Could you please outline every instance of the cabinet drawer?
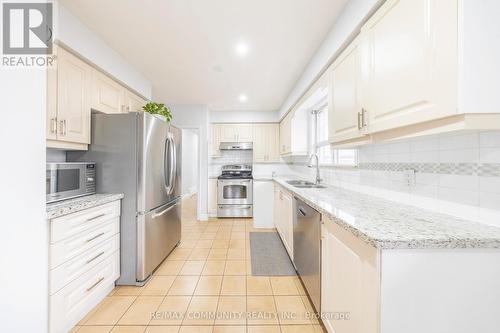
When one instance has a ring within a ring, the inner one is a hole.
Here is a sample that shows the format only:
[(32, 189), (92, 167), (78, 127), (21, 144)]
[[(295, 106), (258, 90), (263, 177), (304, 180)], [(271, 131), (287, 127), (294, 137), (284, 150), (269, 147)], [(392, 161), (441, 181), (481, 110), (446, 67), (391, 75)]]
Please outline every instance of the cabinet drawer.
[(120, 216), (120, 200), (116, 201), (82, 211), (56, 218), (51, 221), (50, 228), (50, 240), (52, 244), (82, 232), (119, 216)]
[(85, 252), (104, 241), (108, 240), (112, 236), (119, 233), (119, 217), (117, 217), (112, 220), (107, 222), (102, 225), (92, 229), (88, 230), (69, 238), (50, 245), (50, 269), (53, 269), (71, 259)]
[(118, 250), (97, 266), (85, 273), (49, 298), (50, 302), (49, 314), (50, 328), (50, 332), (58, 333), (67, 332), (109, 293), (118, 277), (120, 269), (119, 264), (119, 252)]
[(66, 285), (80, 276), (90, 269), (97, 265), (119, 249), (120, 239), (120, 234), (116, 234), (106, 241), (92, 248), (78, 256), (60, 265), (56, 268), (50, 271), (50, 295), (52, 295), (58, 291)]

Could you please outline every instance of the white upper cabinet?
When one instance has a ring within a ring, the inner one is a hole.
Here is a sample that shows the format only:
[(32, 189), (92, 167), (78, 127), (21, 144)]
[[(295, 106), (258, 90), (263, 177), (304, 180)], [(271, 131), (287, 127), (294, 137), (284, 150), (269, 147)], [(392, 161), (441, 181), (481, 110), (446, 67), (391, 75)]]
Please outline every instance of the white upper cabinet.
[[(440, 118), (456, 114), (457, 104), (457, 47), (458, 43), (457, 26), (458, 17), (457, 8), (457, 0), (388, 0), (382, 6), (364, 25), (361, 32), (361, 71), (362, 75), (361, 104), (365, 112), (364, 119), (370, 133), (377, 132)], [(345, 123), (347, 119), (340, 118), (340, 123)], [(352, 68), (354, 63), (344, 65)], [(349, 118), (352, 123), (352, 114)]]
[(124, 111), (127, 112), (141, 112), (143, 111), (142, 107), (147, 104), (147, 101), (139, 96), (133, 93), (127, 89), (124, 89)]
[(220, 136), (220, 142), (253, 142), (253, 131), (252, 124), (220, 124), (221, 129)]
[(210, 147), (210, 156), (215, 157), (221, 156), (221, 152), (219, 148), (221, 140), (221, 133), (222, 129), (221, 125), (217, 124), (212, 124), (211, 130), (212, 128)]
[[(57, 140), (64, 142), (90, 144), (90, 131), (91, 99), (90, 92), (91, 76), (92, 70), (90, 66), (72, 54), (61, 48), (58, 48), (57, 73), (57, 82), (56, 86), (57, 102), (57, 121), (51, 120), (52, 131), (55, 128)], [(54, 133), (48, 138), (54, 138)], [(49, 86), (49, 91), (54, 88)], [(53, 117), (53, 111), (50, 111)], [(49, 72), (49, 80), (51, 74)]]
[(124, 88), (118, 83), (104, 74), (96, 70), (93, 70), (92, 77), (92, 109), (106, 113), (120, 113), (127, 112), (123, 101), (124, 99)]
[(280, 123), (279, 135), (280, 139), (280, 154), (284, 156), (303, 156), (308, 154), (308, 134), (309, 132), (307, 127), (308, 123), (307, 114), (306, 110), (300, 109), (290, 111)]
[(360, 91), (359, 87), (360, 83), (360, 68), (359, 64), (360, 60), (359, 43), (359, 39), (355, 39), (351, 44), (337, 59), (332, 66), (329, 73), (330, 77), (331, 86), (329, 102), (329, 139), (332, 143), (348, 140), (356, 139), (364, 136), (364, 127), (362, 113), (362, 108), (360, 102)]
[(279, 158), (280, 158), (278, 149), (279, 143), (279, 124), (253, 124), (253, 152), (254, 162), (258, 163), (275, 162), (279, 162)]

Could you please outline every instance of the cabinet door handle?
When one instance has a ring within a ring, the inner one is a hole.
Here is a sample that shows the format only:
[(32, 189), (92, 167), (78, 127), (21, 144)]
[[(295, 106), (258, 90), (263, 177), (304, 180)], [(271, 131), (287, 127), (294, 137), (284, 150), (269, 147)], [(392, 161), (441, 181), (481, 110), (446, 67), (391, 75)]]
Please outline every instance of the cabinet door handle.
[(87, 219), (86, 222), (88, 222), (99, 218), (106, 215), (106, 213), (101, 213), (103, 214), (100, 214), (91, 218)]
[(362, 109), (362, 118), (361, 116), (362, 121), (361, 123), (362, 127), (366, 127), (367, 125), (366, 121), (365, 116), (367, 112), (367, 110), (363, 108)]
[(87, 287), (87, 292), (89, 292), (102, 282), (104, 279), (104, 277), (101, 277), (100, 279), (91, 286), (88, 289)]
[(361, 130), (362, 128), (361, 120), (362, 114), (361, 112), (358, 112), (357, 116), (357, 120), (358, 130)]
[(88, 260), (87, 261), (86, 263), (88, 264), (95, 260), (101, 256), (104, 255), (105, 252), (104, 251), (100, 253), (92, 258)]
[(63, 120), (63, 121), (64, 134), (62, 135), (66, 136), (67, 132), (66, 120)]
[(57, 131), (57, 119), (55, 118), (51, 118), (50, 121), (50, 132), (52, 133), (56, 133)]
[(63, 126), (63, 120), (60, 120), (59, 123), (59, 133), (60, 135), (64, 135)]
[(105, 233), (103, 232), (91, 238), (86, 240), (87, 243), (92, 241), (104, 235)]

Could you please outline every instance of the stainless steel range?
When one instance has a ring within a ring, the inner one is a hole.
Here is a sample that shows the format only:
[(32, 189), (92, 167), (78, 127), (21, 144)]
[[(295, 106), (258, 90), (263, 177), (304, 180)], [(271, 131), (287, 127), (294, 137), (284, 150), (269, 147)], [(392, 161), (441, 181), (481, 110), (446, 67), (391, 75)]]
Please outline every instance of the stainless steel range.
[(218, 212), (218, 217), (253, 217), (253, 188), (252, 165), (226, 165), (222, 167), (222, 173), (218, 178), (217, 194)]

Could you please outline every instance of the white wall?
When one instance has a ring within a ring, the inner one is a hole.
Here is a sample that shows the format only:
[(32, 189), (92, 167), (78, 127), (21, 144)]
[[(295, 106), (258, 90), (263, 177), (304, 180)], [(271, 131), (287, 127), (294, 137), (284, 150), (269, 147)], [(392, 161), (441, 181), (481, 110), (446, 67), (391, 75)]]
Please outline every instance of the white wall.
[(0, 68), (0, 111), (2, 118), (0, 125), (0, 150), (2, 157), (0, 172), (3, 176), (1, 184), (0, 195), (1, 221), (2, 229), (0, 233), (0, 283), (2, 290), (0, 301), (0, 320), (3, 332), (47, 332), (48, 315), (48, 225), (45, 216), (45, 135), (46, 71), (41, 69)]
[(198, 130), (190, 129), (183, 129), (182, 132), (182, 194), (185, 195), (193, 194), (198, 191), (199, 181), (199, 141)]
[(284, 116), (288, 111), (307, 90), (310, 85), (314, 82), (330, 62), (344, 46), (354, 32), (358, 31), (360, 23), (365, 19), (378, 4), (382, 2), (381, 0), (350, 0), (345, 7), (327, 36), (309, 63), (280, 108), (279, 113), (280, 118)]
[(87, 59), (94, 64), (148, 99), (152, 98), (152, 84), (139, 72), (114, 50), (110, 47), (95, 33), (86, 26), (65, 7), (61, 4), (57, 2), (58, 8), (56, 12), (55, 27), (55, 37), (76, 52)]
[(210, 121), (213, 123), (238, 123), (253, 122), (257, 123), (268, 122), (278, 122), (280, 118), (278, 111), (210, 111)]
[(199, 147), (200, 169), (198, 200), (198, 218), (203, 220), (208, 218), (208, 146), (210, 138), (209, 137), (209, 112), (206, 105), (170, 105), (173, 115), (173, 119), (172, 123), (176, 126), (182, 128), (198, 128), (199, 132), (199, 139), (200, 143)]

